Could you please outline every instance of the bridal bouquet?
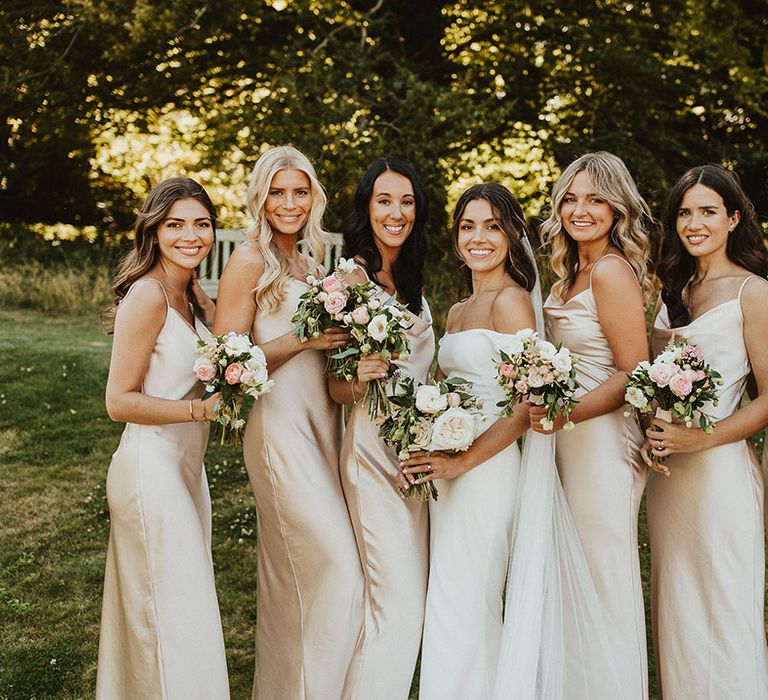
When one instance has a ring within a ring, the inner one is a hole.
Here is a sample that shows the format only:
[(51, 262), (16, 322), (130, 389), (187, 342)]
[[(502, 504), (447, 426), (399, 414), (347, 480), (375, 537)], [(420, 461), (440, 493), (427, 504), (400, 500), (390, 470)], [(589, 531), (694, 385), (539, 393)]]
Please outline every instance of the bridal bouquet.
[(334, 272), (320, 280), (310, 274), (306, 280), (309, 288), (299, 299), (297, 310), (291, 320), (294, 325), (294, 333), (302, 342), (311, 337), (318, 337), (327, 329), (334, 326), (340, 327), (346, 314), (354, 309), (350, 285), (345, 280), (346, 275), (354, 270), (356, 266), (355, 261), (340, 258)]
[[(354, 285), (347, 284), (346, 275), (355, 270), (355, 261), (341, 258), (334, 273), (320, 280), (310, 276), (306, 279), (311, 288), (301, 296), (296, 313), (292, 319), (295, 335), (304, 341), (311, 336), (317, 337), (329, 327), (336, 326), (350, 331), (350, 341), (344, 348), (329, 354), (326, 369), (327, 374), (350, 381), (354, 379), (360, 357), (377, 352), (386, 361), (396, 354), (405, 359), (411, 347), (405, 332), (409, 325), (407, 308), (392, 297), (382, 301), (375, 285), (369, 281)], [(371, 419), (387, 415), (389, 406), (385, 380), (375, 380), (367, 384), (365, 399)]]
[[(476, 437), (479, 425), (486, 419), (481, 413), (483, 401), (471, 393), (472, 385), (462, 378), (452, 377), (432, 385), (426, 384), (417, 385), (414, 380), (400, 371), (393, 378), (389, 414), (379, 429), (379, 436), (396, 449), (400, 460), (408, 459), (409, 453), (422, 450), (455, 452), (468, 450)], [(411, 485), (405, 495), (426, 502), (430, 497), (437, 500), (438, 493), (433, 480), (421, 484)]]
[(666, 347), (652, 362), (642, 361), (630, 375), (626, 386), (625, 399), (630, 407), (624, 414), (628, 416), (632, 410), (637, 416), (651, 412), (654, 400), (657, 406), (656, 416), (670, 422), (675, 419), (684, 422), (687, 427), (691, 427), (695, 419), (703, 431), (708, 434), (714, 430), (715, 425), (711, 417), (701, 410), (708, 401), (717, 406), (717, 387), (723, 383), (720, 374), (706, 362), (700, 350), (683, 339), (676, 339), (673, 335)]
[(563, 430), (573, 429), (574, 423), (568, 419), (578, 401), (573, 397), (579, 387), (574, 366), (579, 359), (560, 344), (555, 345), (538, 337), (538, 333), (530, 329), (524, 329), (509, 337), (506, 346), (500, 350), (500, 359), (497, 363), (497, 379), (506, 397), (496, 405), (502, 408), (501, 416), (511, 416), (517, 403), (526, 398), (531, 404), (547, 407), (546, 418), (541, 422), (544, 429), (551, 430), (557, 414), (562, 414), (567, 418)]
[(248, 335), (231, 332), (225, 335), (213, 336), (206, 340), (198, 340), (197, 355), (193, 368), (196, 375), (205, 385), (204, 399), (217, 392), (221, 392), (221, 398), (216, 407), (214, 419), (220, 426), (220, 443), (230, 442), (236, 445), (240, 443), (246, 420), (241, 417), (244, 395), (257, 400), (261, 395), (270, 391), (274, 381), (268, 379), (266, 359), (262, 350), (251, 342)]

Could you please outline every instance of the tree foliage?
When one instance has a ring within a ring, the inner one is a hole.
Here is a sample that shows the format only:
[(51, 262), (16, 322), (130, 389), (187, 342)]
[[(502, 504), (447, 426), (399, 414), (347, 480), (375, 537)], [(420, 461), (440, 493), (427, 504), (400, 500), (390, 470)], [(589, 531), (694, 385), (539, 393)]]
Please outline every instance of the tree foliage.
[(435, 0), (271, 0), (265, 2), (176, 0), (154, 3), (147, 0), (7, 0), (0, 8), (0, 208), (2, 220), (94, 224), (113, 231), (127, 227), (137, 202), (156, 179), (175, 171), (196, 174), (235, 212), (244, 195), (244, 178), (261, 150), (287, 141), (310, 154), (331, 194), (330, 224), (338, 227), (358, 177), (373, 158), (390, 152), (412, 160), (434, 194), (433, 228), (442, 227), (451, 184), (491, 176), (505, 180), (537, 214), (556, 171), (586, 150), (608, 149), (623, 157), (657, 209), (671, 183), (686, 167), (708, 161), (726, 162), (739, 172), (760, 212), (767, 213), (766, 166), (768, 162), (768, 14), (765, 3), (745, 0), (562, 1), (474, 0), (443, 2)]

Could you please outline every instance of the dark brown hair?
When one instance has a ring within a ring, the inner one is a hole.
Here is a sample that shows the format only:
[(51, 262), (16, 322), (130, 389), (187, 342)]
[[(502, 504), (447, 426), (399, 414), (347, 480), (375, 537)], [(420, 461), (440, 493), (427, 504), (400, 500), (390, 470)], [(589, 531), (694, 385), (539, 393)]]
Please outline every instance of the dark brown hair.
[(739, 222), (728, 235), (726, 250), (729, 259), (753, 273), (764, 278), (768, 275), (768, 255), (754, 209), (735, 174), (717, 164), (708, 164), (692, 168), (679, 178), (670, 192), (663, 219), (663, 234), (657, 274), (662, 283), (661, 296), (668, 310), (670, 322), (673, 327), (686, 325), (690, 319), (689, 311), (682, 298), (683, 291), (696, 272), (696, 259), (686, 251), (677, 232), (677, 220), (679, 208), (685, 193), (696, 184), (702, 184), (717, 193), (722, 199), (728, 215), (732, 216), (737, 210), (740, 215)]

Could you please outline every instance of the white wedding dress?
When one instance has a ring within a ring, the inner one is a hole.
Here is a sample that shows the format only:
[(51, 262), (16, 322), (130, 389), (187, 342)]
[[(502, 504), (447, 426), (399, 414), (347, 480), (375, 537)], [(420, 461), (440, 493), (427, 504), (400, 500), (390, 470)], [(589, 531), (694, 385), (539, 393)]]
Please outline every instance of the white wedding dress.
[[(520, 461), (519, 447), (514, 443), (490, 459), (455, 479), (435, 481), (440, 497), (430, 503), (430, 564), (420, 676), (420, 699), (425, 700), (482, 700), (491, 697), (502, 634), (503, 593), (512, 538), (512, 520)], [(445, 335), (440, 341), (439, 364), (446, 377), (459, 376), (473, 383), (473, 393), (484, 400), (483, 413), (489, 418), (481, 429), (488, 429), (501, 411), (495, 404), (504, 398), (497, 381), (493, 359), (498, 357), (498, 346), (509, 336), (486, 329), (473, 329)]]

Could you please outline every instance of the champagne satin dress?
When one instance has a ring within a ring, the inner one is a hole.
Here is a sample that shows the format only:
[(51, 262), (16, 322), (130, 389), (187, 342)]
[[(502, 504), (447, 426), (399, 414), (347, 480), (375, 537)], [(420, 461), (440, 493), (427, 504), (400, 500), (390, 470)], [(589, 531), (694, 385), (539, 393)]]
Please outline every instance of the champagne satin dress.
[[(763, 476), (749, 440), (700, 451), (670, 456), (665, 460), (672, 474), (668, 477), (651, 472), (647, 502), (652, 561), (652, 609), (660, 692), (666, 700), (759, 700), (768, 698), (768, 658), (764, 622), (764, 592), (765, 570), (763, 511), (764, 489)], [(673, 332), (699, 347), (708, 363), (722, 375), (718, 405), (705, 409), (716, 420), (726, 418), (738, 409), (751, 370), (743, 336), (743, 320), (740, 301), (742, 286), (737, 298), (717, 305), (683, 327), (671, 329), (666, 307), (662, 306), (654, 324), (651, 346), (655, 355), (662, 351)]]
[[(482, 700), (492, 697), (502, 637), (503, 595), (512, 540), (514, 510), (521, 455), (516, 442), (468, 472), (450, 480), (435, 480), (440, 499), (430, 502), (430, 567), (420, 677), (420, 699), (425, 700)], [(489, 419), (480, 429), (486, 430), (498, 416), (497, 402), (503, 400), (503, 392), (496, 381), (495, 359), (506, 335), (480, 328), (446, 334), (440, 341), (439, 364), (446, 376), (459, 376), (473, 383), (473, 393), (484, 401), (483, 413)]]
[[(413, 499), (402, 499), (395, 489), (394, 480), (399, 470), (399, 461), (395, 452), (378, 437), (378, 427), (369, 418), (365, 401), (360, 401), (353, 408), (345, 431), (340, 460), (343, 487), (351, 515), (365, 579), (365, 629), (363, 643), (356, 656), (350, 675), (354, 679), (349, 688), (352, 697), (364, 700), (396, 700), (408, 698), (422, 635), (428, 564), (428, 505)], [(393, 363), (420, 382), (426, 382), (434, 355), (435, 343), (429, 307), (424, 299), (421, 315), (408, 314), (412, 325), (407, 332), (413, 346), (408, 358)], [(379, 296), (386, 298), (387, 294), (382, 290)]]
[[(257, 508), (258, 572), (256, 642), (256, 663), (253, 700), (337, 700), (342, 697), (346, 674), (362, 632), (363, 578), (352, 526), (340, 483), (338, 463), (342, 429), (341, 408), (330, 399), (324, 374), (325, 354), (318, 350), (305, 350), (269, 374), (274, 383), (271, 391), (253, 404), (244, 436), (244, 456)], [(292, 317), (307, 284), (294, 278), (287, 284), (286, 297), (272, 313), (257, 310), (251, 336), (260, 345), (293, 330)]]
[[(211, 504), (203, 462), (209, 430), (208, 422), (187, 422), (178, 424), (146, 425), (127, 423), (107, 475), (107, 494), (111, 523), (105, 575), (96, 690), (98, 700), (134, 700), (144, 698), (217, 700), (229, 698), (226, 660), (211, 555)], [(204, 325), (196, 320), (196, 330), (168, 305), (165, 322), (158, 336), (140, 391), (148, 396), (175, 400), (200, 398), (203, 388), (192, 369), (196, 356), (197, 339), (209, 335)], [(137, 284), (161, 284), (155, 280), (140, 280)]]
[[(625, 692), (624, 699), (634, 700), (648, 697), (647, 658), (644, 609), (638, 550), (638, 520), (640, 504), (648, 472), (638, 453), (643, 438), (633, 417), (624, 417), (623, 406), (609, 413), (578, 423), (572, 431), (558, 431), (556, 442), (556, 458), (562, 484), (599, 598), (603, 604), (617, 664), (617, 673)], [(615, 362), (599, 321), (590, 278), (590, 287), (561, 304), (550, 295), (544, 306), (547, 322), (547, 338), (554, 343), (561, 343), (578, 356), (577, 378), (582, 387), (581, 395), (596, 388), (617, 372)]]

